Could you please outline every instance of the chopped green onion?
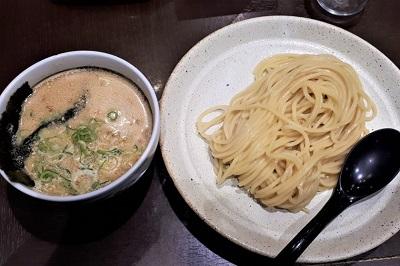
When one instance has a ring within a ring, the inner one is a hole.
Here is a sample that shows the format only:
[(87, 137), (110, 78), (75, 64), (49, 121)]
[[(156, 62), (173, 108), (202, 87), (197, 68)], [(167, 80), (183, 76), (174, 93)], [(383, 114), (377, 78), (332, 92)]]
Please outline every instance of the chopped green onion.
[(92, 125), (97, 126), (97, 124), (105, 123), (103, 121), (99, 120), (98, 120), (95, 118), (91, 118), (89, 121), (89, 125)]
[(56, 152), (58, 147), (56, 143), (51, 142), (49, 138), (44, 138), (46, 139), (40, 139), (39, 144), (38, 142), (38, 147), (39, 151), (43, 152), (44, 153), (52, 153)]
[(62, 153), (70, 155), (74, 155), (72, 152), (68, 151), (69, 147), (68, 143), (63, 150)]
[(79, 160), (82, 165), (87, 166), (91, 164), (95, 163), (97, 157), (95, 152), (90, 150), (86, 150), (86, 152), (81, 154), (80, 159), (81, 160)]
[(109, 170), (114, 169), (118, 164), (118, 160), (116, 156), (121, 155), (123, 151), (117, 148), (114, 148), (110, 150), (97, 150), (97, 153), (101, 155), (101, 163), (98, 169), (99, 172), (104, 166), (104, 169)]
[(118, 117), (118, 112), (114, 111), (112, 111), (108, 113), (107, 116), (108, 117), (110, 121), (115, 121)]
[(110, 183), (112, 181), (102, 181), (104, 182), (95, 181), (92, 185), (92, 187), (91, 185), (92, 190), (96, 190)]
[(71, 171), (68, 169), (63, 167), (59, 164), (56, 165), (58, 171), (59, 170), (61, 172), (57, 174), (62, 178), (67, 181), (71, 181)]
[(142, 154), (144, 150), (142, 150), (144, 149), (140, 147), (135, 144), (133, 147), (133, 152), (140, 154)]
[(97, 150), (97, 154), (98, 153), (101, 155), (107, 155), (108, 151), (104, 150)]
[(78, 143), (80, 141), (84, 141), (82, 142), (88, 143), (92, 142), (96, 139), (96, 135), (95, 131), (91, 128), (87, 126), (81, 125), (76, 130), (72, 135), (71, 137), (74, 143)]
[(68, 150), (69, 145), (67, 144), (64, 148), (62, 152), (62, 153), (66, 153), (67, 148)]
[(98, 171), (104, 168), (104, 170), (111, 171), (109, 170), (114, 170), (118, 165), (118, 161), (117, 157), (111, 155), (107, 157), (107, 158), (102, 164), (99, 168)]
[(58, 173), (52, 170), (49, 170), (47, 169), (42, 171), (38, 174), (41, 181), (42, 181), (46, 183), (51, 181), (54, 178), (58, 176)]
[(110, 154), (117, 155), (121, 155), (122, 153), (122, 151), (121, 150), (117, 148), (113, 148), (110, 152), (112, 153)]
[(43, 152), (47, 152), (52, 148), (48, 145), (47, 141), (43, 140), (42, 140), (38, 143), (38, 147), (39, 151)]
[(67, 149), (68, 145), (68, 144), (65, 143), (69, 141), (65, 138), (65, 137), (61, 135), (51, 137), (43, 138), (39, 136), (37, 147), (40, 152), (42, 153), (55, 154), (62, 153)]
[(82, 155), (83, 154), (87, 154), (87, 147), (85, 142), (81, 140), (80, 140), (75, 144), (77, 144)]
[(79, 167), (80, 170), (88, 170), (92, 171), (95, 169), (88, 167)]
[(98, 153), (105, 156), (110, 155), (120, 155), (122, 154), (122, 150), (117, 148), (114, 148), (110, 150), (97, 150), (97, 154)]
[(99, 181), (95, 181), (91, 186), (92, 189), (94, 190), (98, 188), (99, 186)]
[(64, 180), (62, 183), (63, 186), (67, 189), (70, 194), (74, 195), (78, 195), (79, 193), (72, 187), (71, 183), (72, 182), (68, 180)]

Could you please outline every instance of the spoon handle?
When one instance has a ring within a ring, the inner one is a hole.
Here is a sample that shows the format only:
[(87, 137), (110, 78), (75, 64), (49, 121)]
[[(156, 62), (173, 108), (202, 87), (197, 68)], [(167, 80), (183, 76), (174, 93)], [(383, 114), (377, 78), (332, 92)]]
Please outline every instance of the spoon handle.
[(346, 199), (340, 195), (340, 191), (335, 190), (331, 197), (325, 205), (317, 215), (297, 234), (275, 258), (276, 265), (289, 265), (294, 264), (296, 260), (323, 229), (336, 217), (345, 209), (351, 204)]

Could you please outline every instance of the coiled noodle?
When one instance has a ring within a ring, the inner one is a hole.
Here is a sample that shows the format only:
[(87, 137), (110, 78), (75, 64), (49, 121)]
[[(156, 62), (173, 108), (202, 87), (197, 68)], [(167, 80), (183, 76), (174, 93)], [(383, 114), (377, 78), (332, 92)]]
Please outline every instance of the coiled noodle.
[[(254, 71), (255, 80), (249, 87), (235, 95), (228, 105), (211, 107), (200, 115), (197, 122), (198, 132), (208, 143), (214, 162), (218, 183), (222, 183), (227, 179), (233, 177), (238, 178), (238, 185), (245, 189), (261, 203), (266, 206), (286, 209), (292, 211), (304, 210), (316, 193), (335, 186), (343, 161), (351, 146), (367, 132), (365, 123), (376, 115), (376, 107), (369, 97), (363, 90), (362, 85), (354, 69), (349, 65), (330, 55), (311, 55), (281, 54), (263, 60), (256, 67)], [(206, 118), (213, 115), (211, 119)]]

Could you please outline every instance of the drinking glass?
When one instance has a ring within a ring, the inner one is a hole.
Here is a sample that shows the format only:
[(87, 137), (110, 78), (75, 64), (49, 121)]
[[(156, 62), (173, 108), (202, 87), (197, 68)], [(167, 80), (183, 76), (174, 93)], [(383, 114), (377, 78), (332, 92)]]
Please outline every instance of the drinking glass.
[(349, 16), (354, 15), (362, 11), (365, 7), (368, 1), (369, 0), (317, 0), (318, 3), (323, 9), (331, 14), (338, 16)]

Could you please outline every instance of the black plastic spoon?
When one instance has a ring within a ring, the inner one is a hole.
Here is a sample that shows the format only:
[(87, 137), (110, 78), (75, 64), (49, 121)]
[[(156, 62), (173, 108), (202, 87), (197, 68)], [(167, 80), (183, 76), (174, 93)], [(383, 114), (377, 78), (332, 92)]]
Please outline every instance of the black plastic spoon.
[(331, 197), (326, 204), (321, 210), (291, 241), (275, 258), (276, 265), (288, 265), (293, 264), (296, 260), (323, 229), (336, 217), (349, 206), (358, 201), (374, 194), (378, 192), (393, 180), (396, 176), (400, 169), (400, 132), (396, 130), (387, 128), (374, 131), (363, 138), (352, 148), (345, 161), (336, 187)]

